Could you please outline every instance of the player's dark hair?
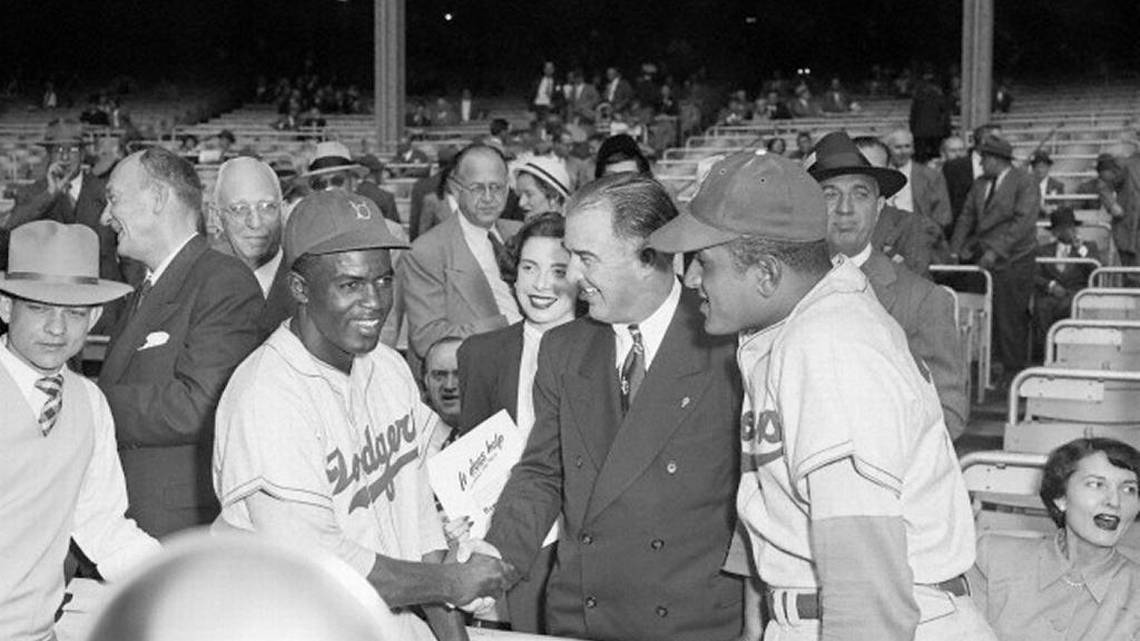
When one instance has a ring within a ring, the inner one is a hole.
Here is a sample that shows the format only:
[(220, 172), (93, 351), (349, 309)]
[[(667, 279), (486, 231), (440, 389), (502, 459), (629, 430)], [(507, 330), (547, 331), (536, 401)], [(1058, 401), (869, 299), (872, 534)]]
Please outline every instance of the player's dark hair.
[(791, 269), (799, 273), (821, 275), (830, 270), (832, 266), (826, 240), (798, 242), (775, 240), (754, 235), (740, 236), (727, 244), (737, 271), (744, 271), (750, 267), (759, 264), (763, 257), (768, 256), (773, 257)]
[[(1133, 472), (1140, 482), (1140, 453), (1130, 445), (1114, 439), (1096, 437), (1077, 439), (1056, 448), (1049, 455), (1044, 467), (1039, 495), (1053, 521), (1059, 529), (1065, 526), (1064, 512), (1055, 504), (1055, 500), (1065, 496), (1067, 483), (1081, 460), (1098, 452), (1103, 452), (1112, 465), (1121, 469)], [(1122, 524), (1125, 528), (1130, 524)]]

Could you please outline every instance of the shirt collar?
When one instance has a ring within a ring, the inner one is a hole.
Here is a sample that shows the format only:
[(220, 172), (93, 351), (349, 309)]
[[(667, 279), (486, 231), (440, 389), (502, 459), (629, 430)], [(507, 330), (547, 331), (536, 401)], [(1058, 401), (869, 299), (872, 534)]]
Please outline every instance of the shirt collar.
[(47, 375), (34, 369), (15, 354), (8, 345), (8, 334), (0, 336), (0, 367), (6, 370), (15, 383), (20, 393), (27, 401), (34, 411), (38, 412), (47, 395), (35, 387), (35, 383), (43, 377), (62, 374), (64, 367)]
[(197, 234), (196, 232), (189, 235), (176, 245), (175, 249), (158, 265), (156, 269), (147, 273), (146, 277), (150, 282), (152, 287), (156, 284), (164, 272), (169, 266), (174, 259), (182, 250)]
[(502, 240), (502, 235), (498, 232), (497, 225), (492, 225), (489, 229), (480, 227), (472, 223), (461, 211), (457, 211), (456, 214), (460, 226), (465, 237), (469, 239), (478, 239), (484, 242), (489, 242), (487, 238), (487, 233), (494, 233), (496, 237)]
[[(1128, 561), (1115, 547), (1110, 554), (1083, 572), (1082, 577), (1086, 589), (1098, 604), (1102, 602), (1106, 596), (1113, 578), (1123, 564)], [(1038, 587), (1042, 590), (1061, 580), (1072, 567), (1070, 562), (1063, 554), (1060, 547), (1061, 538), (1064, 534), (1064, 530), (1060, 530), (1043, 548), (1039, 556), (1039, 569), (1040, 583)]]
[[(861, 269), (868, 259), (869, 259), (872, 252), (872, 247), (869, 242), (866, 246), (855, 255), (847, 258), (857, 267)], [(839, 265), (838, 255), (835, 255), (832, 260), (833, 265)]]
[(283, 251), (280, 247), (276, 254), (268, 261), (254, 270), (254, 274), (262, 290), (263, 296), (267, 296), (271, 287), (283, 257)]
[[(650, 316), (637, 324), (642, 337), (645, 353), (646, 368), (650, 364), (668, 329), (679, 303), (682, 287), (679, 280), (674, 277), (671, 290), (664, 300)], [(629, 331), (630, 323), (616, 323), (611, 325), (613, 331), (620, 341), (628, 340), (633, 342)]]
[(355, 355), (349, 375), (329, 364), (325, 363), (312, 354), (290, 328), (291, 319), (287, 319), (265, 341), (264, 346), (277, 352), (292, 369), (305, 376), (324, 378), (337, 385), (343, 385), (346, 380), (363, 368), (371, 368), (371, 361), (368, 354)]

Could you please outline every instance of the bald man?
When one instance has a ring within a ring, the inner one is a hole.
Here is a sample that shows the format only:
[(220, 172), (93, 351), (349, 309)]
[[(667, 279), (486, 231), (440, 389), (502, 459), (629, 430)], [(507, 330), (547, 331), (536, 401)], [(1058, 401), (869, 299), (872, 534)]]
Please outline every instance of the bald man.
[(227, 161), (221, 165), (215, 185), (214, 196), (215, 209), (222, 234), (212, 242), (213, 248), (236, 257), (252, 271), (266, 300), (260, 323), (263, 335), (268, 335), (293, 313), (294, 304), (287, 287), (286, 278), (288, 270), (282, 267), (281, 237), (283, 224), (282, 192), (278, 178), (270, 166), (254, 158), (238, 157)]
[(925, 216), (943, 228), (950, 224), (952, 220), (948, 191), (945, 179), (940, 172), (913, 161), (914, 149), (914, 137), (909, 130), (900, 128), (893, 131), (886, 137), (885, 142), (890, 150), (891, 165), (906, 176), (907, 184), (892, 198), (887, 201), (896, 208)]

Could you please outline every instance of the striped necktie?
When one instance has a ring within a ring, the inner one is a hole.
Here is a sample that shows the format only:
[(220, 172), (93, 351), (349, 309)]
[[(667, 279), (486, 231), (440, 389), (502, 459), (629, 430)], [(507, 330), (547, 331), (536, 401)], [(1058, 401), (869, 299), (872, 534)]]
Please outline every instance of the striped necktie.
[(633, 340), (632, 345), (623, 363), (620, 376), (622, 409), (624, 413), (628, 412), (640, 385), (645, 377), (646, 373), (645, 355), (641, 332), (636, 324), (630, 324), (629, 330)]
[(63, 376), (58, 375), (43, 377), (35, 381), (35, 387), (46, 394), (48, 398), (41, 411), (38, 421), (42, 434), (46, 437), (54, 427), (62, 406), (62, 396)]

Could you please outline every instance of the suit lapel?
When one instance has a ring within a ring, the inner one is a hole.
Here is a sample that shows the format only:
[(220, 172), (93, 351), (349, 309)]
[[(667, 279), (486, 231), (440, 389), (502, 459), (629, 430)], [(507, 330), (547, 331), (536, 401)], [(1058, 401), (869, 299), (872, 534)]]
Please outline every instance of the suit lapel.
[(686, 290), (637, 395), (616, 436), (600, 471), (586, 511), (587, 519), (605, 510), (639, 477), (659, 454), (688, 415), (687, 408), (697, 406), (708, 385), (709, 355), (700, 343), (701, 321), (696, 310), (695, 296)]
[(867, 276), (873, 290), (881, 305), (888, 311), (893, 308), (896, 298), (896, 292), (894, 286), (897, 279), (897, 274), (890, 263), (890, 259), (880, 251), (873, 250), (867, 260), (861, 268)]
[(176, 298), (191, 267), (207, 249), (207, 241), (200, 235), (195, 235), (178, 253), (149, 292), (135, 310), (134, 306), (138, 291), (130, 299), (131, 310), (127, 313), (111, 343), (100, 377), (111, 383), (117, 382), (131, 361), (146, 334), (157, 320), (163, 318), (163, 313), (167, 306), (177, 303)]
[(500, 397), (500, 402), (517, 422), (518, 412), (517, 404), (521, 358), (523, 349), (524, 333), (523, 323), (520, 322), (511, 327), (511, 331), (504, 334), (505, 341), (501, 345), (503, 360), (508, 366), (501, 368), (499, 389)]
[(566, 391), (571, 409), (571, 421), (577, 429), (595, 468), (601, 467), (610, 443), (609, 432), (616, 431), (621, 418), (620, 401), (618, 397), (618, 380), (615, 362), (615, 338), (609, 325), (589, 321), (594, 330), (593, 335), (588, 344), (583, 346), (583, 355), (578, 370), (566, 374)]

